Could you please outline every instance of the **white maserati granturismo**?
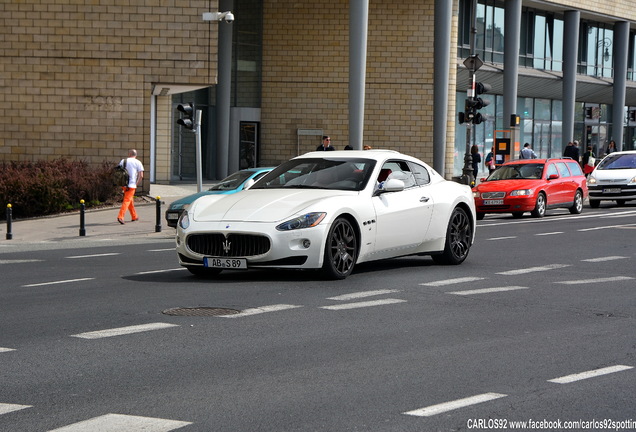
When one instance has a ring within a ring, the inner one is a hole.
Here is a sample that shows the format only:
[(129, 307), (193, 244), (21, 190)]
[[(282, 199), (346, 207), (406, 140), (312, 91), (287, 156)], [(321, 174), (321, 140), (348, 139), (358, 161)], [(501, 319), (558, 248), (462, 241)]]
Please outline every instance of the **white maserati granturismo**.
[(475, 207), (472, 192), (469, 186), (446, 180), (427, 164), (415, 158), (390, 150), (311, 152), (283, 163), (262, 178), (248, 190), (232, 195), (212, 195), (199, 198), (180, 217), (177, 228), (176, 247), (180, 264), (196, 275), (207, 276), (215, 275), (224, 270), (246, 270), (252, 268), (305, 269), (322, 269), (329, 279), (343, 279), (350, 275), (356, 263), (412, 255), (430, 255), (437, 264), (460, 264), (466, 259), (475, 236)]

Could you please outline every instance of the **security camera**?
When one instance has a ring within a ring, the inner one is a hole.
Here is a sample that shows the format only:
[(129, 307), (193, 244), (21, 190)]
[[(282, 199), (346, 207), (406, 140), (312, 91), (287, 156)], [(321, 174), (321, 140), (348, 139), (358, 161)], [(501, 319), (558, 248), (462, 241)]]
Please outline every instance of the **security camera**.
[(233, 22), (234, 20), (235, 19), (233, 14), (231, 13), (233, 12), (227, 12), (224, 17), (225, 22), (228, 23), (228, 24)]

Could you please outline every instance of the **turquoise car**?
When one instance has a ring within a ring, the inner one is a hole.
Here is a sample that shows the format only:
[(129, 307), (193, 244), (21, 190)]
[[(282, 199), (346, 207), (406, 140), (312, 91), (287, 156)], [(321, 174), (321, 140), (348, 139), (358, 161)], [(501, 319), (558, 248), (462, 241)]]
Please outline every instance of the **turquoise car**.
[(259, 179), (274, 168), (272, 167), (266, 167), (262, 168), (250, 168), (238, 171), (222, 180), (207, 190), (184, 197), (171, 203), (165, 213), (165, 216), (168, 226), (176, 228), (178, 220), (182, 213), (186, 209), (198, 198), (202, 196), (218, 194), (233, 194), (249, 188)]

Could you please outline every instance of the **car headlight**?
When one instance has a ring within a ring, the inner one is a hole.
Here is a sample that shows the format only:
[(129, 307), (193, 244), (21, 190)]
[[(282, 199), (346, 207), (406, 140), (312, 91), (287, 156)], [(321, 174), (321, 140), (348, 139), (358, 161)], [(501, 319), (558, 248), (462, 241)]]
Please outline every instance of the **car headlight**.
[(292, 230), (313, 227), (319, 224), (323, 220), (326, 215), (326, 212), (316, 212), (314, 213), (309, 213), (295, 218), (282, 223), (276, 227), (277, 230), (282, 231)]
[(513, 190), (510, 194), (510, 196), (525, 196), (532, 195), (532, 190), (526, 189), (522, 189), (518, 190)]
[(634, 177), (627, 183), (630, 184), (636, 184), (636, 177)]
[(587, 180), (587, 183), (588, 185), (592, 184), (596, 184), (597, 182), (597, 181), (594, 177), (590, 176), (589, 176)]
[(184, 230), (188, 228), (190, 224), (189, 215), (187, 211), (184, 211), (181, 216), (179, 220), (179, 226)]
[(184, 206), (184, 204), (170, 204), (169, 209), (170, 210), (179, 210), (183, 208)]
[(480, 193), (477, 191), (473, 191), (473, 196), (474, 198), (478, 198), (480, 197)]

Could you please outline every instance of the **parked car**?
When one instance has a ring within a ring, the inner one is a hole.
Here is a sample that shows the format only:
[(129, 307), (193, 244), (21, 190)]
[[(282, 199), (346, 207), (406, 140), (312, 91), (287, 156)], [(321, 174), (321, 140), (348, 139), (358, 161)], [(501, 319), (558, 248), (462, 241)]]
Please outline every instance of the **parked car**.
[(190, 206), (197, 198), (207, 195), (224, 194), (233, 194), (248, 188), (267, 173), (273, 169), (272, 167), (266, 167), (264, 168), (250, 168), (235, 172), (207, 190), (181, 198), (171, 203), (165, 213), (165, 218), (168, 226), (176, 228), (178, 219), (186, 208)]
[(516, 160), (505, 163), (492, 173), (489, 177), (473, 188), (474, 196), (477, 212), (477, 219), (483, 219), (486, 213), (512, 213), (513, 217), (521, 217), (524, 212), (531, 212), (532, 216), (540, 218), (544, 216), (548, 208), (568, 208), (571, 214), (578, 214), (582, 212), (583, 203), (588, 193), (585, 177), (579, 164), (571, 159), (565, 159), (532, 159)]
[(613, 200), (619, 205), (623, 205), (629, 200), (636, 200), (636, 151), (623, 151), (609, 154), (596, 166), (594, 170), (588, 177), (589, 199), (589, 203), (592, 208), (598, 208), (602, 200)]
[(178, 221), (176, 247), (180, 264), (196, 275), (214, 275), (224, 270), (259, 268), (322, 269), (330, 279), (343, 279), (350, 275), (356, 263), (409, 255), (432, 255), (435, 262), (443, 264), (460, 264), (466, 259), (474, 239), (475, 219), (474, 201), (468, 186), (446, 180), (425, 163), (415, 158), (390, 150), (312, 152), (287, 161), (266, 175), (250, 189), (235, 195), (209, 195), (197, 199)]

